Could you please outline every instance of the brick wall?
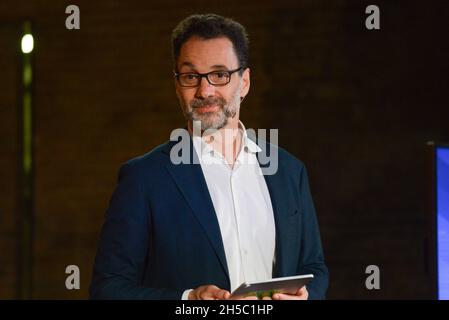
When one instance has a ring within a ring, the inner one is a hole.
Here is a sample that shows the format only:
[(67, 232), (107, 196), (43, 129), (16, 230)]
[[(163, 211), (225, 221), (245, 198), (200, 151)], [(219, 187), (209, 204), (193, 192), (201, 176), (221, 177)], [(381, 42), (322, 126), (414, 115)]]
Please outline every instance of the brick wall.
[[(32, 18), (36, 42), (34, 57), (35, 72), (34, 95), (35, 125), (35, 221), (33, 279), (33, 298), (86, 298), (99, 232), (120, 164), (164, 142), (173, 128), (183, 126), (183, 119), (174, 93), (171, 75), (170, 32), (179, 20), (194, 12), (214, 12), (235, 18), (247, 27), (251, 41), (251, 92), (243, 104), (242, 119), (248, 128), (279, 128), (280, 144), (306, 163), (319, 218), (326, 257), (331, 274), (328, 298), (422, 298), (430, 295), (425, 263), (424, 244), (427, 200), (425, 151), (427, 140), (449, 141), (449, 108), (444, 83), (448, 73), (446, 30), (448, 7), (445, 1), (418, 6), (405, 1), (378, 1), (381, 11), (381, 31), (369, 31), (364, 28), (364, 8), (371, 3), (344, 1), (206, 1), (77, 1), (81, 11), (81, 30), (65, 30), (65, 7), (74, 1), (6, 1), (0, 3), (0, 216), (0, 299), (17, 297), (18, 207), (18, 150), (19, 62), (16, 39), (21, 20)], [(65, 266), (76, 264), (81, 268), (81, 291), (65, 290)], [(375, 264), (381, 268), (381, 291), (365, 290), (365, 266)]]

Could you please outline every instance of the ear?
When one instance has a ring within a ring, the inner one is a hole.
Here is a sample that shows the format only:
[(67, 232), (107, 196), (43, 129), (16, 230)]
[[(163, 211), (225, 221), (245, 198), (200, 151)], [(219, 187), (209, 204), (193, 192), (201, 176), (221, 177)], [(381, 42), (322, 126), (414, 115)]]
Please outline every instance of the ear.
[(178, 82), (175, 76), (174, 76), (176, 72), (177, 71), (173, 70), (173, 81), (175, 82), (173, 82), (175, 89), (176, 94), (179, 98), (180, 94), (180, 91), (179, 93), (180, 87), (179, 89), (180, 85), (179, 87)]
[(246, 68), (243, 73), (242, 76), (242, 86), (240, 91), (240, 95), (241, 99), (245, 97), (248, 93), (250, 88), (250, 69), (248, 68)]

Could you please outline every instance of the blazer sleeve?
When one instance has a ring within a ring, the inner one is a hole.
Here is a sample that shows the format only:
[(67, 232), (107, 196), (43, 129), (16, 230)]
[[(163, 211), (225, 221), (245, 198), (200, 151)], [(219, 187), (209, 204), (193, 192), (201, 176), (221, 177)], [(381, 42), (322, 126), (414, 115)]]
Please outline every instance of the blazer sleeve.
[(325, 264), (318, 223), (314, 205), (310, 190), (306, 168), (303, 165), (300, 170), (299, 189), (302, 214), (301, 219), (301, 232), (302, 236), (301, 241), (301, 252), (297, 270), (298, 274), (308, 274), (310, 273), (314, 275), (314, 279), (306, 286), (309, 294), (309, 299), (324, 299), (328, 285), (328, 270)]
[(151, 223), (149, 207), (147, 202), (143, 195), (138, 172), (127, 163), (119, 171), (118, 183), (110, 201), (101, 233), (97, 254), (95, 260), (90, 291), (90, 299), (181, 299), (184, 290), (178, 290), (146, 287), (141, 284), (146, 263), (151, 229)]

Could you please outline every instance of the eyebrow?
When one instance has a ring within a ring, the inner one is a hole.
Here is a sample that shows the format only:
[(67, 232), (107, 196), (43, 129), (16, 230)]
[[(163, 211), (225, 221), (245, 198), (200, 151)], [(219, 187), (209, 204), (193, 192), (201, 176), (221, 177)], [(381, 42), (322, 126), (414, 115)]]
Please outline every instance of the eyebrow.
[(223, 68), (227, 70), (229, 69), (227, 66), (223, 65), (214, 65), (210, 68), (218, 69), (222, 69)]
[[(195, 65), (190, 62), (183, 62), (180, 67), (180, 69), (184, 66), (191, 67), (194, 71), (198, 71), (197, 70), (195, 66)], [(211, 69), (220, 69), (231, 70), (226, 66), (221, 64), (217, 64), (212, 66), (211, 65)]]
[(195, 67), (192, 63), (188, 62), (183, 62), (180, 67), (185, 66), (191, 67), (195, 69)]

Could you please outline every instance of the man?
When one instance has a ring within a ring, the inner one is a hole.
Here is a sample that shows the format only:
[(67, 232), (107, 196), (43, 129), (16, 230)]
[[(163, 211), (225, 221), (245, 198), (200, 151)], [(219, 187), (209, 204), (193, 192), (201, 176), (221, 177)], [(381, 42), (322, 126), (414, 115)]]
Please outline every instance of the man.
[[(176, 92), (187, 123), (189, 142), (181, 151), (198, 162), (181, 163), (174, 161), (178, 144), (174, 141), (163, 144), (147, 154), (127, 162), (120, 170), (118, 184), (110, 202), (102, 232), (90, 290), (92, 299), (228, 299), (232, 291), (245, 281), (263, 281), (271, 278), (313, 273), (314, 278), (307, 286), (291, 294), (274, 294), (272, 299), (323, 299), (328, 285), (328, 272), (324, 262), (317, 220), (304, 164), (280, 148), (275, 148), (279, 166), (274, 174), (262, 174), (263, 165), (260, 161), (260, 154), (265, 151), (265, 143), (250, 139), (240, 119), (240, 103), (250, 90), (250, 71), (248, 67), (248, 41), (245, 29), (238, 22), (216, 15), (192, 15), (179, 24), (172, 34)], [(202, 134), (194, 135), (196, 123)]]

